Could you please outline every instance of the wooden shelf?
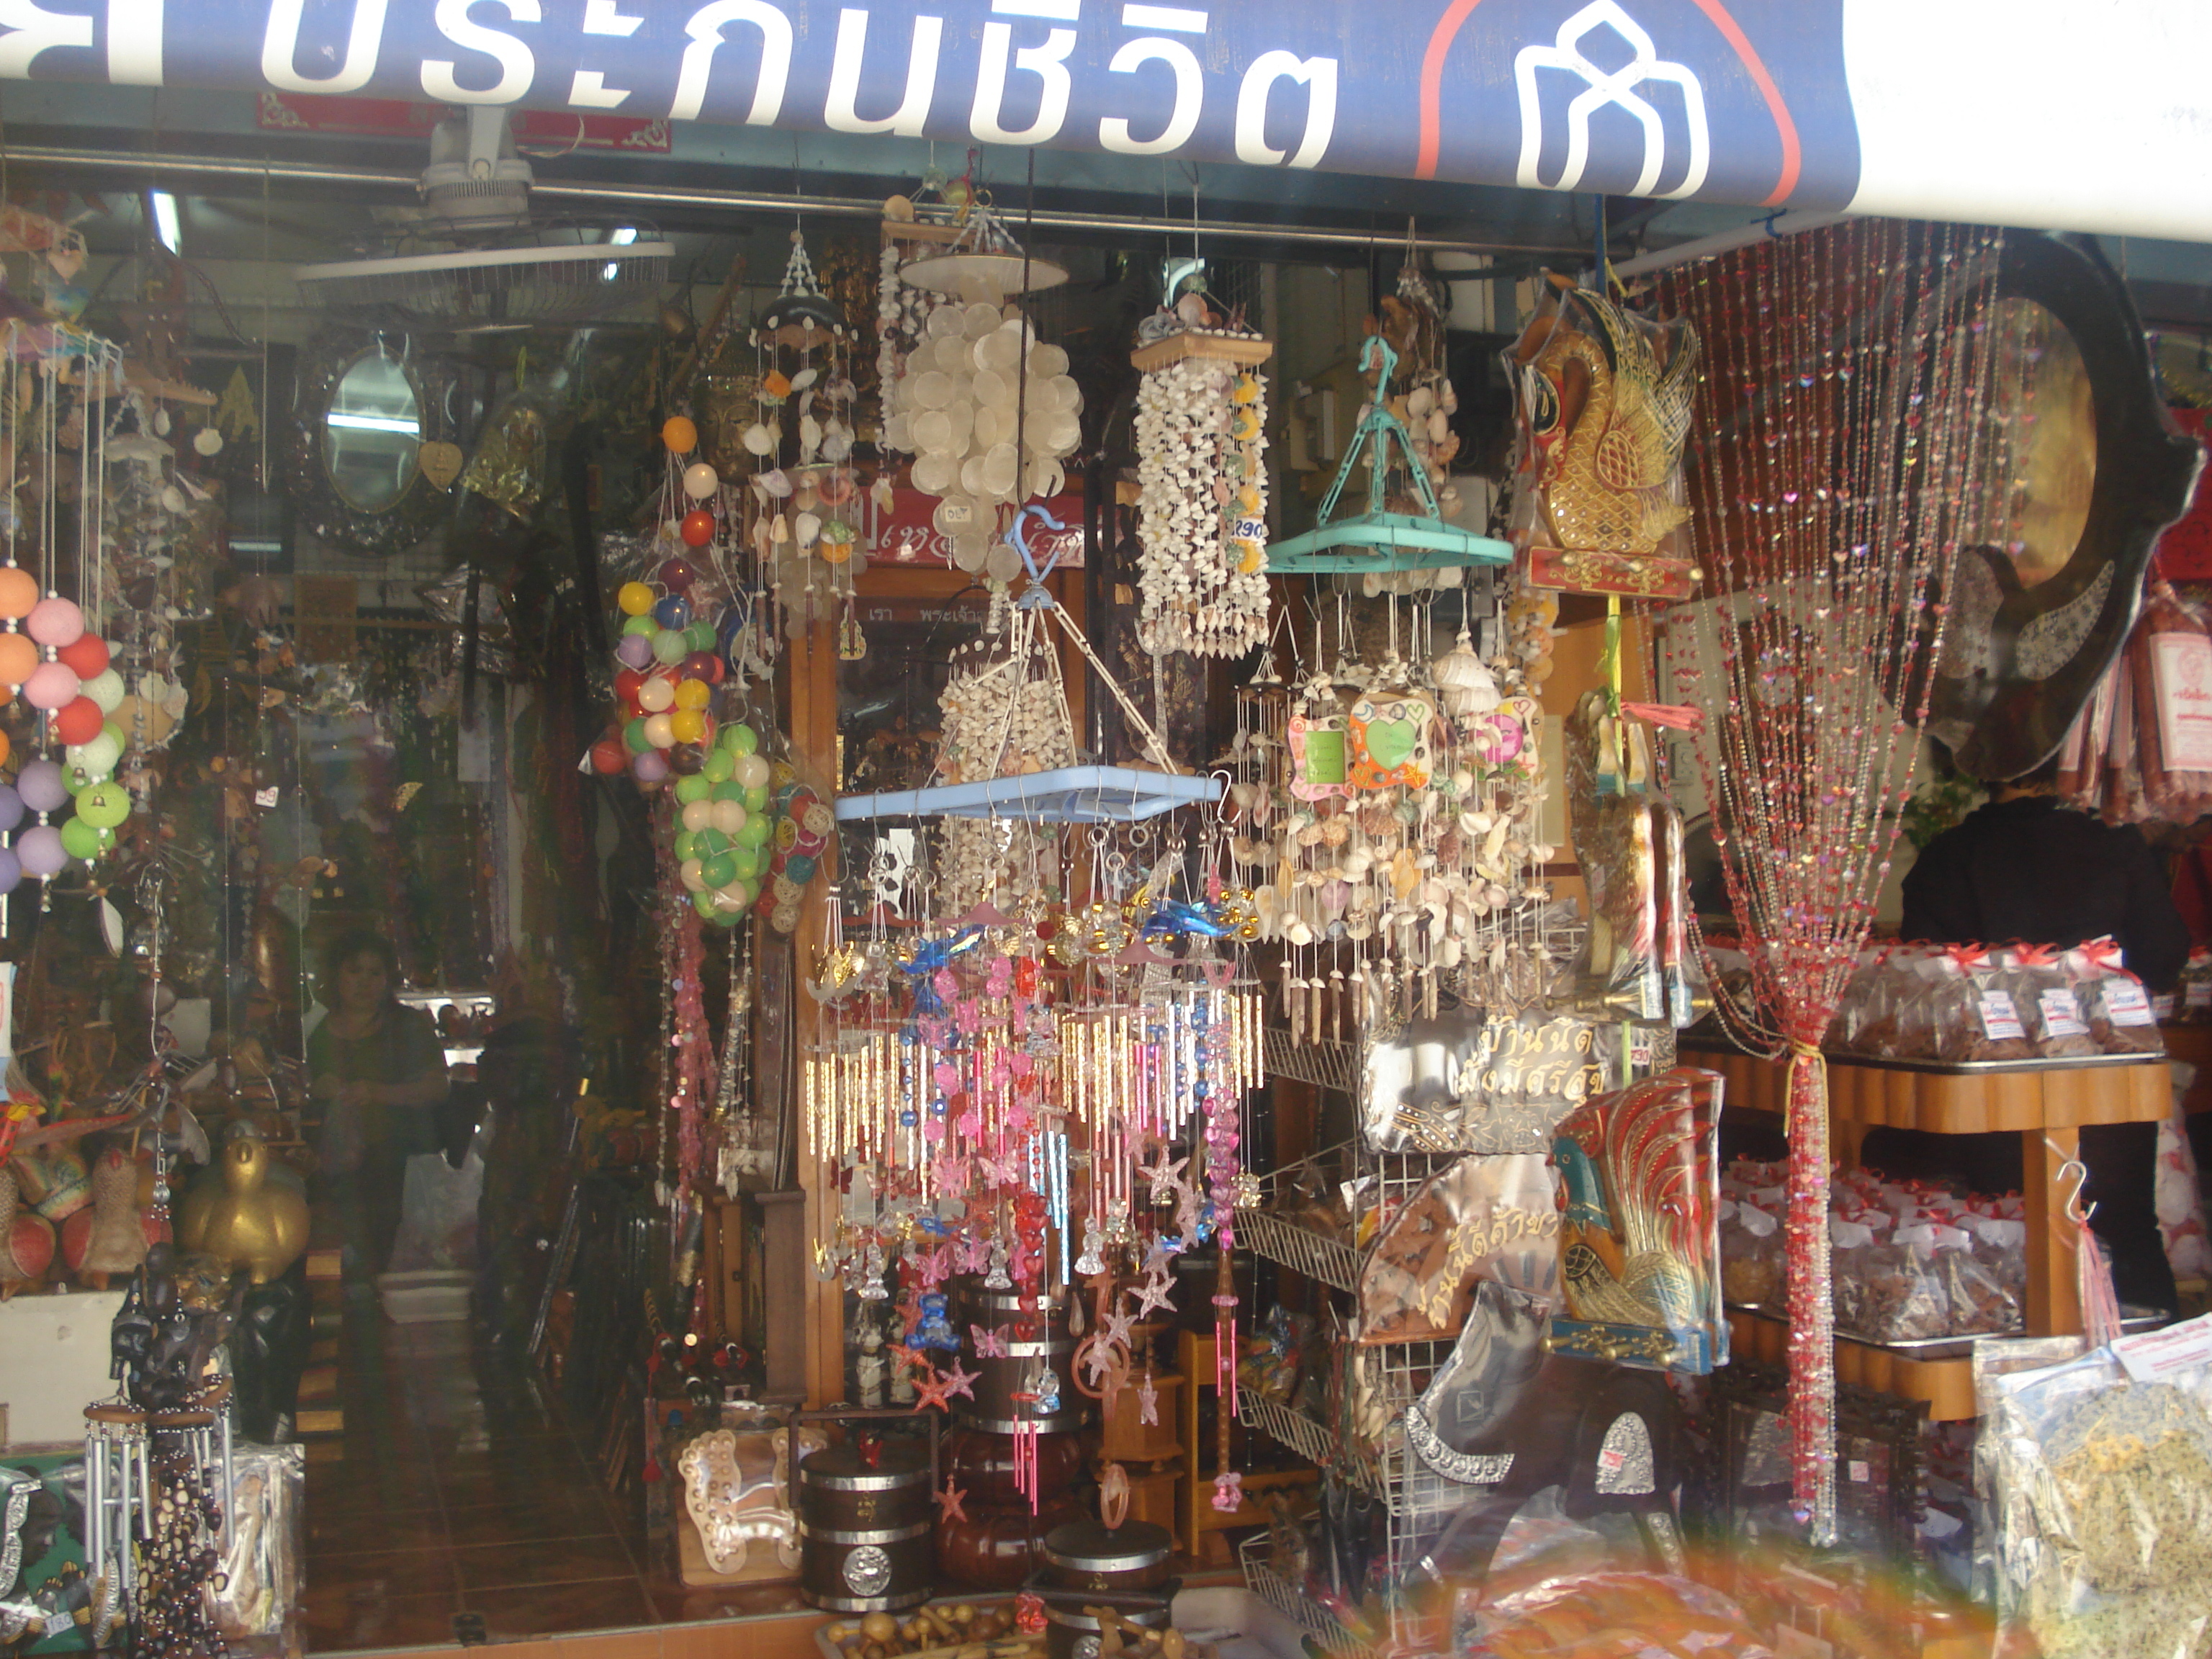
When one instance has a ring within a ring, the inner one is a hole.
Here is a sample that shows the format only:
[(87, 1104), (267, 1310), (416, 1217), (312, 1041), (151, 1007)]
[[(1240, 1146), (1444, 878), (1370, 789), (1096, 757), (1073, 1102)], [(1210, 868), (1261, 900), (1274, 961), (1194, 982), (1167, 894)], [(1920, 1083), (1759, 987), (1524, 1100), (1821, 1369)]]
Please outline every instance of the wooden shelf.
[[(1970, 1358), (1923, 1359), (1844, 1337), (1835, 1342), (1835, 1365), (1838, 1382), (1929, 1402), (1932, 1421), (1969, 1421), (1977, 1416)], [(1729, 1315), (1733, 1353), (1778, 1365), (1786, 1364), (1787, 1324), (1779, 1320), (1732, 1309)]]
[[(2010, 1132), (2164, 1119), (2168, 1110), (2169, 1068), (2159, 1060), (2116, 1060), (2111, 1064), (2001, 1073), (1948, 1073), (1891, 1067), (1832, 1056), (1827, 1065), (1832, 1119), (1862, 1128), (1884, 1126), (1943, 1133)], [(1731, 1049), (1686, 1043), (1679, 1049), (1683, 1061), (1721, 1072), (1726, 1080), (1727, 1105), (1783, 1113), (1786, 1105), (1786, 1066)], [(2207, 1029), (2207, 1055), (2212, 1059), (2212, 1029)]]

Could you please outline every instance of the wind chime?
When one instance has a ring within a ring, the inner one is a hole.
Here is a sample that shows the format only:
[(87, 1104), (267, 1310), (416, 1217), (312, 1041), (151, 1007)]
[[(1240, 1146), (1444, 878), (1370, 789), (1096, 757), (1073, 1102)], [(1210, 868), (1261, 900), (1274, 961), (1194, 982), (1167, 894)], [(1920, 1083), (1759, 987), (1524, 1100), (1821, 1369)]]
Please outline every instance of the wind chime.
[(1705, 963), (1728, 1030), (1746, 1048), (1789, 1061), (1788, 1288), (1793, 1482), (1796, 1515), (1819, 1544), (1834, 1540), (1832, 1329), (1826, 1209), (1831, 1157), (1822, 1039), (1872, 920), (1916, 756), (1911, 724), (1925, 714), (1961, 526), (1984, 524), (1996, 499), (1982, 434), (1999, 331), (1988, 327), (2002, 237), (1978, 228), (1865, 219), (1759, 245), (1662, 275), (1650, 299), (1658, 315), (1687, 320), (1705, 346), (1700, 426), (1708, 435), (1692, 494), (1699, 561), (1711, 599), (1662, 612), (1662, 637), (1677, 698), (1704, 711), (1695, 747), (1732, 910), (1745, 940), (1753, 989), (1740, 997)]
[(758, 504), (751, 539), (783, 614), (787, 635), (796, 640), (833, 606), (840, 607), (839, 654), (849, 660), (865, 654), (865, 644), (853, 609), (862, 492), (852, 459), (858, 392), (849, 374), (850, 331), (818, 282), (800, 232), (794, 230), (777, 298), (765, 308), (750, 337), (758, 357), (757, 380), (757, 418), (740, 434), (744, 449), (765, 464), (750, 482)]
[(1142, 373), (1134, 425), (1139, 478), (1139, 642), (1153, 655), (1180, 650), (1203, 656), (1242, 657), (1264, 640), (1267, 630), (1266, 422), (1266, 382), (1256, 368), (1272, 352), (1272, 343), (1244, 328), (1239, 317), (1217, 315), (1202, 295), (1191, 291), (1144, 325), (1132, 362)]

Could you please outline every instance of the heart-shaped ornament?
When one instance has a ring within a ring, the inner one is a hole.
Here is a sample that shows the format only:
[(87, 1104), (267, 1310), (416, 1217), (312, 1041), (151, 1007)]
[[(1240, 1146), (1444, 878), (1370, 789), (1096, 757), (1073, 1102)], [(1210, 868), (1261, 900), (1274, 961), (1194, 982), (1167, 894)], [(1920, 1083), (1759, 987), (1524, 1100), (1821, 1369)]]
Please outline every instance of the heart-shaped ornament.
[(418, 464), (424, 477), (435, 487), (441, 489), (450, 487), (462, 471), (465, 459), (461, 448), (453, 442), (438, 441), (422, 443), (418, 451)]

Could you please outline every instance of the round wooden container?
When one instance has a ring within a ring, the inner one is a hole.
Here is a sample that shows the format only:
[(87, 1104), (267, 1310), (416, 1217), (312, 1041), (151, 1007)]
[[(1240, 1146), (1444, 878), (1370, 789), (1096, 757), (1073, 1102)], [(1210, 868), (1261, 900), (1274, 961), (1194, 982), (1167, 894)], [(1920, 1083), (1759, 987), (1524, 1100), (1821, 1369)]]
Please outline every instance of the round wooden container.
[[(940, 1454), (946, 1478), (967, 1494), (969, 1507), (1019, 1504), (1026, 1512), (1029, 1502), (1016, 1482), (1016, 1441), (1007, 1434), (956, 1425), (946, 1432)], [(1071, 1490), (1084, 1471), (1082, 1437), (1072, 1432), (1039, 1434), (1035, 1445), (1040, 1491), (1048, 1494)]]
[(1083, 1507), (1070, 1490), (1059, 1498), (1047, 1498), (1039, 1513), (1033, 1515), (1026, 1499), (1011, 1504), (979, 1505), (972, 1495), (965, 1501), (965, 1519), (940, 1520), (937, 1534), (937, 1559), (940, 1575), (945, 1579), (978, 1589), (1010, 1590), (1024, 1587), (1042, 1564), (1042, 1537), (1054, 1528), (1081, 1517)]
[(927, 1448), (910, 1441), (883, 1442), (872, 1467), (854, 1443), (827, 1448), (807, 1457), (799, 1466), (798, 1505), (801, 1551), (801, 1595), (812, 1606), (836, 1612), (898, 1611), (921, 1604), (929, 1595), (933, 1561), (933, 1508)]
[[(1100, 1647), (1099, 1620), (1081, 1610), (1080, 1598), (1053, 1596), (1046, 1599), (1046, 1650), (1048, 1659), (1097, 1659)], [(1147, 1630), (1165, 1630), (1170, 1623), (1170, 1605), (1164, 1597), (1152, 1607), (1117, 1607), (1115, 1610), (1121, 1618)]]
[(1056, 1528), (1045, 1535), (1042, 1550), (1048, 1583), (1072, 1590), (1133, 1592), (1156, 1589), (1168, 1579), (1173, 1537), (1166, 1527), (1139, 1521), (1127, 1522), (1118, 1529), (1109, 1529), (1098, 1519), (1088, 1518)]
[[(1041, 1323), (1035, 1311), (1024, 1313), (1018, 1291), (990, 1290), (971, 1279), (958, 1286), (958, 1323), (963, 1334), (963, 1364), (979, 1372), (970, 1398), (955, 1406), (955, 1421), (966, 1426), (1006, 1436), (1029, 1425), (1045, 1434), (1068, 1432), (1082, 1426), (1087, 1417), (1085, 1401), (1072, 1385), (1076, 1341), (1068, 1332), (1068, 1307), (1064, 1297), (1050, 1304)], [(1049, 1417), (1037, 1417), (1014, 1395), (1029, 1389), (1040, 1366), (1051, 1370), (1058, 1380), (1061, 1409)], [(1003, 1332), (1005, 1355), (976, 1355), (969, 1326)]]

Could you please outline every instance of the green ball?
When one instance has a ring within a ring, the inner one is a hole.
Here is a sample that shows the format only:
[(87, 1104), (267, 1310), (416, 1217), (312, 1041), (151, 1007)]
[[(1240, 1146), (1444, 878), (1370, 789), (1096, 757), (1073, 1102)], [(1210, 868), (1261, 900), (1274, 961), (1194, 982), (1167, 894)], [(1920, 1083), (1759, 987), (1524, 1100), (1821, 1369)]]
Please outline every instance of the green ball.
[(723, 852), (704, 860), (700, 872), (702, 878), (708, 888), (719, 889), (726, 886), (739, 875), (737, 859), (731, 852)]
[(702, 890), (690, 896), (695, 908), (701, 916), (710, 921), (715, 919), (717, 914), (714, 893), (708, 890)]
[(660, 631), (655, 619), (649, 613), (629, 617), (623, 625), (622, 633), (624, 636), (637, 635), (651, 637)]
[(674, 665), (688, 654), (689, 647), (684, 635), (675, 630), (659, 629), (653, 633), (652, 651), (656, 660), (664, 665)]
[(717, 925), (726, 929), (734, 927), (745, 919), (747, 910), (744, 906), (726, 910), (717, 906), (709, 918)]
[(60, 839), (65, 851), (70, 857), (88, 862), (97, 857), (102, 849), (102, 831), (79, 817), (69, 819), (60, 826)]
[(744, 790), (743, 802), (750, 814), (764, 815), (769, 804), (770, 792), (767, 785), (758, 785)]
[(682, 830), (674, 836), (673, 849), (678, 863), (682, 863), (697, 855), (697, 833)]
[(763, 849), (744, 845), (740, 836), (739, 843), (732, 853), (735, 878), (746, 879), (756, 877), (761, 872), (764, 860)]
[(646, 736), (644, 718), (641, 716), (631, 719), (625, 726), (623, 732), (623, 740), (626, 748), (633, 754), (642, 752), (652, 746), (649, 738)]
[[(703, 757), (701, 774), (712, 785), (723, 785), (728, 782), (734, 769), (734, 759), (726, 749), (718, 746), (709, 750)], [(714, 798), (722, 798), (718, 791)]]
[(749, 755), (756, 752), (759, 745), (759, 735), (749, 724), (738, 722), (725, 726), (720, 735), (720, 744), (734, 755)]
[(77, 817), (97, 830), (110, 830), (120, 825), (129, 815), (132, 800), (129, 791), (120, 783), (111, 780), (94, 783), (79, 793), (76, 799)]
[(675, 799), (680, 803), (688, 804), (706, 799), (709, 797), (712, 785), (702, 773), (678, 776), (674, 784)]
[(732, 843), (728, 836), (720, 831), (711, 829), (697, 832), (696, 838), (696, 845), (698, 855), (703, 859), (711, 859), (728, 852)]
[(751, 906), (758, 898), (761, 884), (757, 876), (749, 876), (741, 879), (739, 888), (747, 906)]
[(717, 784), (713, 790), (711, 799), (716, 801), (731, 801), (742, 804), (745, 794), (744, 787), (732, 781), (724, 781)]
[(714, 625), (711, 622), (696, 621), (682, 631), (690, 652), (710, 652), (716, 647), (716, 635)]
[(764, 815), (756, 814), (749, 817), (737, 833), (737, 842), (749, 848), (761, 848), (768, 842), (772, 832), (771, 823)]

